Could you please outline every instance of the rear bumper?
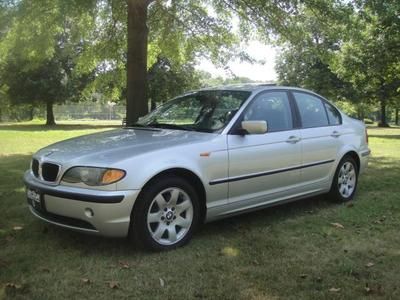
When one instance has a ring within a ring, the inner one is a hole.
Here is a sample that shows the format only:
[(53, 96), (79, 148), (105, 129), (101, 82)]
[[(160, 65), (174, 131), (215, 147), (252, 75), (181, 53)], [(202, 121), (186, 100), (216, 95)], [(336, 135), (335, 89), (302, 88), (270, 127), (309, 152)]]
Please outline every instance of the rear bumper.
[(28, 201), (31, 213), (38, 218), (49, 223), (66, 228), (81, 232), (95, 234), (112, 237), (124, 237), (128, 235), (131, 212), (134, 204), (139, 193), (139, 190), (107, 191), (78, 188), (66, 186), (52, 186), (46, 185), (40, 182), (28, 171), (24, 174), (24, 182), (27, 189), (33, 189), (41, 195), (42, 209), (32, 207), (32, 202)]
[(367, 167), (369, 159), (371, 152), (370, 148), (359, 153), (360, 161), (360, 168), (359, 172), (360, 174), (364, 172)]

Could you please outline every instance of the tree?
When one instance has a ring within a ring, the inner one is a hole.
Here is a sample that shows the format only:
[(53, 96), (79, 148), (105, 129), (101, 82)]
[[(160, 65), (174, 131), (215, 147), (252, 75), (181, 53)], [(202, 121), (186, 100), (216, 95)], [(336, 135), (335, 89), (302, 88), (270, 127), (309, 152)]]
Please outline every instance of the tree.
[(83, 89), (86, 84), (91, 78), (88, 76), (81, 76), (77, 77), (73, 75), (71, 70), (65, 65), (69, 63), (61, 59), (57, 56), (53, 56), (51, 60), (43, 61), (32, 69), (28, 60), (21, 60), (17, 59), (13, 60), (9, 59), (4, 69), (4, 74), (2, 78), (7, 88), (7, 95), (11, 98), (13, 103), (18, 104), (29, 103), (33, 107), (37, 106), (43, 103), (46, 105), (46, 125), (56, 125), (53, 110), (54, 103), (61, 103), (67, 100), (76, 98), (78, 93)]
[(178, 64), (174, 65), (166, 58), (158, 57), (157, 61), (151, 66), (147, 73), (148, 87), (148, 92), (147, 94), (151, 104), (151, 111), (155, 108), (157, 103), (161, 103), (187, 91), (197, 89), (201, 86), (200, 73), (196, 71), (193, 65), (189, 63), (181, 65)]
[(366, 0), (352, 2), (320, 0), (312, 6), (306, 0), (304, 5), (299, 5), (296, 13), (289, 23), (288, 30), (291, 34), (281, 35), (284, 49), (277, 66), (281, 81), (298, 84), (315, 90), (334, 99), (345, 99), (354, 103), (359, 109), (359, 117), (364, 117), (363, 108), (368, 104), (379, 103), (381, 112), (380, 126), (387, 126), (386, 115), (386, 108), (388, 104), (393, 103), (399, 98), (399, 65), (400, 37), (398, 13), (400, 4), (393, 2), (386, 2)]
[[(53, 103), (61, 102), (78, 95), (87, 83), (93, 76), (93, 74), (81, 74), (75, 71), (76, 61), (86, 43), (84, 30), (93, 20), (89, 14), (83, 10), (83, 6), (74, 7), (74, 3), (67, 3), (63, 1), (53, 1), (44, 0), (35, 2), (27, 1), (10, 2), (8, 8), (13, 11), (13, 18), (0, 44), (0, 59), (1, 77), (6, 86), (7, 93), (11, 101), (15, 103), (29, 103), (33, 105), (45, 103), (47, 114), (46, 125), (55, 125), (53, 110)], [(84, 4), (87, 9), (90, 4), (88, 0)]]
[(344, 41), (342, 46), (335, 58), (332, 65), (338, 75), (352, 83), (354, 87), (365, 92), (367, 100), (380, 103), (380, 121), (377, 126), (388, 127), (386, 109), (387, 105), (399, 98), (400, 78), (400, 21), (398, 17), (400, 9), (400, 3), (394, 2), (359, 1), (357, 8), (354, 13), (354, 18), (348, 29), (351, 33), (348, 39)]
[(323, 62), (319, 56), (314, 53), (309, 47), (304, 49), (300, 47), (289, 46), (282, 50), (278, 58), (275, 66), (280, 84), (284, 85), (297, 86), (312, 90), (332, 100), (342, 100), (348, 97), (352, 98), (356, 96), (355, 94), (350, 95), (349, 91), (352, 90), (351, 85), (342, 80), (330, 69), (329, 65)]

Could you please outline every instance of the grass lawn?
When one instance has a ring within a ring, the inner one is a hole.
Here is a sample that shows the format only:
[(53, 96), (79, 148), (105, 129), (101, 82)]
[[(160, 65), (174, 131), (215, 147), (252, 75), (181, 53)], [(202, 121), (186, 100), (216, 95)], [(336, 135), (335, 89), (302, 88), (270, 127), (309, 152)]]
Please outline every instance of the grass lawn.
[(50, 143), (70, 137), (106, 129), (108, 125), (99, 126), (67, 124), (49, 129), (36, 124), (0, 125), (0, 299), (111, 299), (115, 298), (144, 299), (360, 299), (368, 298), (400, 299), (400, 128), (386, 129), (371, 128), (369, 132), (372, 155), (368, 171), (360, 179), (358, 192), (354, 202), (346, 205), (335, 204), (321, 196), (208, 224), (202, 227), (188, 246), (174, 251), (163, 253), (149, 253), (137, 250), (126, 241), (87, 236), (47, 225), (30, 215), (26, 204), (22, 179), (23, 172), (28, 168), (32, 152)]

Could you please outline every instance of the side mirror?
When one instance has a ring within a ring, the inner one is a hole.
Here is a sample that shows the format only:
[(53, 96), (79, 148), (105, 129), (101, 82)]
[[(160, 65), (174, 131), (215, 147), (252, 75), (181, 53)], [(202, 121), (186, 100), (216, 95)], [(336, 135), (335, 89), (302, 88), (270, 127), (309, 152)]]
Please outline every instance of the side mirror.
[(245, 131), (249, 134), (263, 134), (267, 132), (267, 123), (268, 122), (259, 120), (261, 121), (256, 120), (258, 121), (242, 121), (241, 124), (243, 131)]

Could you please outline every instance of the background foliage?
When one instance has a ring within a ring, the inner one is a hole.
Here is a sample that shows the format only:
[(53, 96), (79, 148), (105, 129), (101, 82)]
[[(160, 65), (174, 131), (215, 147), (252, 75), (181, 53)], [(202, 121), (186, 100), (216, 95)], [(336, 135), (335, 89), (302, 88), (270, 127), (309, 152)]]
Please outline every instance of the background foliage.
[[(387, 117), (398, 120), (400, 76), (400, 36), (399, 1), (359, 0), (355, 1), (333, 0), (238, 1), (234, 0), (207, 0), (203, 1), (187, 0), (153, 1), (129, 0), (136, 4), (144, 3), (148, 6), (147, 25), (149, 29), (147, 50), (147, 94), (149, 107), (191, 89), (228, 82), (242, 82), (248, 80), (243, 78), (213, 78), (208, 74), (196, 70), (195, 66), (201, 56), (207, 58), (220, 67), (226, 67), (228, 61), (234, 59), (254, 61), (241, 47), (247, 40), (256, 39), (279, 45), (281, 51), (276, 66), (279, 83), (298, 86), (311, 89), (338, 103), (359, 118), (380, 117), (380, 125), (387, 126)], [(126, 1), (100, 0), (36, 0), (1, 0), (0, 5), (0, 116), (21, 119), (34, 117), (31, 112), (38, 107), (47, 106), (48, 124), (53, 124), (51, 108), (53, 104), (75, 101), (116, 102), (125, 105), (128, 88), (126, 74), (128, 52), (127, 5)]]

